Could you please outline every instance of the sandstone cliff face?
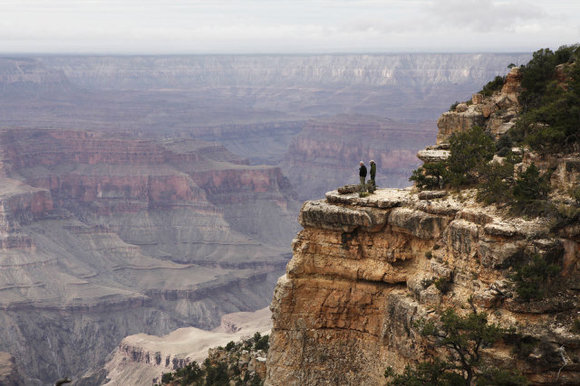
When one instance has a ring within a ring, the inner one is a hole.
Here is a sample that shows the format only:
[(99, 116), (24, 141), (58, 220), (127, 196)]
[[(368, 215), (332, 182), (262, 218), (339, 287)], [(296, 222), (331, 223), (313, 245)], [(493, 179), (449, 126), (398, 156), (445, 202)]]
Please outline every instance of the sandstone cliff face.
[[(100, 363), (122, 338), (133, 333), (165, 334), (179, 327), (193, 326), (214, 328), (224, 313), (256, 309), (266, 305), (275, 281), (287, 260), (287, 246), (294, 231), (293, 216), (296, 206), (290, 186), (277, 167), (251, 166), (219, 145), (189, 140), (148, 140), (69, 130), (23, 130), (0, 131), (0, 151), (4, 178), (0, 177), (0, 316), (0, 348), (11, 353), (29, 377), (49, 382), (66, 375), (72, 376)], [(270, 220), (264, 222), (255, 212), (261, 207), (260, 215)]]
[[(388, 365), (401, 372), (405, 365), (427, 357), (428, 347), (414, 325), (416, 321), (431, 314), (438, 307), (464, 308), (470, 295), (478, 307), (488, 310), (492, 320), (506, 326), (517, 326), (518, 333), (527, 338), (542, 340), (544, 344), (524, 358), (513, 355), (509, 346), (496, 348), (488, 354), (491, 360), (522, 371), (532, 382), (574, 384), (580, 381), (580, 335), (571, 327), (579, 305), (578, 292), (570, 289), (563, 299), (551, 299), (541, 304), (521, 304), (509, 297), (506, 279), (508, 261), (519, 258), (519, 252), (529, 248), (543, 254), (554, 248), (565, 248), (565, 268), (561, 280), (578, 284), (580, 277), (580, 236), (573, 226), (555, 238), (548, 235), (548, 225), (540, 220), (528, 221), (517, 218), (509, 218), (475, 203), (467, 191), (461, 201), (453, 196), (434, 199), (422, 199), (410, 190), (383, 189), (367, 198), (328, 192), (325, 200), (304, 203), (299, 220), (304, 228), (293, 242), (293, 257), (284, 276), (279, 279), (271, 306), (274, 323), (268, 360), (267, 385), (340, 384), (380, 385), (386, 383), (382, 373)], [(444, 295), (433, 284), (439, 277), (453, 280), (452, 290)]]
[[(293, 241), (293, 257), (277, 285), (271, 306), (274, 322), (268, 359), (267, 385), (385, 384), (384, 371), (389, 365), (401, 374), (405, 366), (444, 354), (422, 336), (416, 323), (423, 319), (437, 319), (438, 312), (449, 308), (468, 313), (469, 303), (488, 313), (490, 321), (515, 330), (514, 339), (530, 344), (529, 350), (515, 347), (506, 340), (484, 351), (483, 356), (489, 365), (518, 370), (534, 384), (580, 384), (580, 332), (577, 325), (580, 308), (580, 229), (575, 222), (555, 226), (546, 218), (525, 219), (511, 215), (507, 209), (477, 203), (475, 189), (465, 189), (459, 192), (433, 191), (416, 192), (412, 187), (404, 190), (380, 189), (364, 199), (353, 193), (328, 192), (324, 200), (305, 202), (298, 220), (304, 228)], [(475, 94), (471, 105), (459, 104), (454, 111), (443, 114), (439, 121), (438, 145), (419, 152), (418, 157), (428, 163), (449, 157), (447, 141), (452, 134), (480, 125), (498, 138), (514, 123), (518, 112), (519, 72), (513, 68), (502, 90), (487, 98)], [(511, 277), (515, 267), (525, 263), (530, 254), (557, 256), (562, 269), (557, 279), (559, 291), (548, 299), (524, 301), (516, 296)], [(571, 203), (565, 192), (578, 185), (578, 155), (539, 157), (527, 151), (518, 169), (535, 162), (541, 170), (553, 169), (551, 200), (560, 203)]]

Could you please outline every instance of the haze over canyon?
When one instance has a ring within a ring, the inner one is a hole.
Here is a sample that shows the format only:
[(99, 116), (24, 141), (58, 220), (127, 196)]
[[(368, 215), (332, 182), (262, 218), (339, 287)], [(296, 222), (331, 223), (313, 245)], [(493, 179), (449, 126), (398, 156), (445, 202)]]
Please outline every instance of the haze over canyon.
[(302, 200), (318, 198), (340, 185), (357, 182), (358, 160), (377, 160), (379, 186), (402, 187), (408, 185), (409, 172), (417, 166), (416, 151), (436, 141), (435, 119), (455, 101), (466, 100), (497, 74), (506, 74), (509, 63), (526, 63), (530, 54), (402, 54), (390, 55), (91, 56), (0, 57), (0, 330), (0, 351), (11, 354), (25, 384), (48, 384), (65, 375), (75, 377), (104, 364), (106, 357), (125, 336), (138, 333), (162, 335), (181, 327), (216, 328), (225, 313), (254, 311), (270, 304), (273, 288), (290, 257), (291, 242), (299, 227), (296, 219)]

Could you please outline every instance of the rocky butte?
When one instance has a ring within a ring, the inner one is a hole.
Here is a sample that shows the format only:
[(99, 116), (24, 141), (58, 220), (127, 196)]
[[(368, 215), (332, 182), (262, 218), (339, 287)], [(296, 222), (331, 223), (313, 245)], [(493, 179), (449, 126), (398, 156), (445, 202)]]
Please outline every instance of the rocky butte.
[[(554, 230), (554, 224), (544, 217), (523, 217), (509, 214), (505, 206), (485, 204), (476, 199), (476, 189), (418, 191), (417, 187), (404, 189), (380, 189), (367, 197), (330, 191), (323, 200), (307, 201), (302, 207), (298, 220), (303, 228), (293, 241), (293, 257), (277, 284), (272, 302), (273, 325), (268, 356), (266, 385), (380, 385), (386, 384), (385, 369), (390, 366), (396, 373), (402, 373), (407, 365), (413, 365), (437, 355), (445, 357), (445, 351), (422, 334), (417, 322), (424, 320), (437, 321), (441, 310), (451, 308), (461, 315), (469, 314), (472, 305), (478, 312), (485, 311), (489, 322), (511, 329), (511, 342), (505, 335), (500, 342), (481, 350), (483, 359), (492, 367), (516, 369), (534, 384), (580, 384), (580, 323), (578, 318), (580, 286), (580, 227), (576, 219)], [(521, 108), (519, 102), (521, 75), (516, 67), (510, 73), (501, 89), (486, 97), (479, 94), (442, 115), (438, 122), (437, 145), (420, 152), (419, 157), (427, 164), (446, 160), (449, 156), (449, 140), (453, 133), (465, 133), (477, 125), (498, 139), (514, 125)], [(545, 297), (526, 301), (514, 290), (513, 277), (515, 269), (530, 254), (542, 257), (558, 255), (558, 290)], [(580, 182), (580, 157), (577, 152), (541, 157), (527, 150), (515, 169), (523, 170), (534, 162), (543, 170), (551, 169), (552, 200), (574, 207), (569, 192)]]

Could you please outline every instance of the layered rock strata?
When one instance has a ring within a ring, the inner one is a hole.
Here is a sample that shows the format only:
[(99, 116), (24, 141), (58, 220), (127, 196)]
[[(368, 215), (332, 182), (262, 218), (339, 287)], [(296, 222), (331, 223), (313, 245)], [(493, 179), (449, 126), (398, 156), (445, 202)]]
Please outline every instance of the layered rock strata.
[[(164, 336), (153, 336), (145, 334), (132, 335), (123, 339), (103, 368), (92, 371), (75, 384), (84, 385), (106, 384), (111, 386), (116, 385), (141, 385), (158, 383), (163, 373), (172, 372), (194, 361), (200, 364), (212, 353), (212, 347), (224, 346), (231, 341), (237, 342), (243, 338), (252, 337), (257, 331), (261, 334), (269, 334), (271, 327), (271, 313), (267, 307), (255, 312), (243, 312), (223, 315), (220, 327), (210, 331), (198, 329), (193, 327), (181, 328)], [(247, 358), (247, 363), (251, 368), (260, 367), (265, 374), (265, 355), (261, 357), (255, 357)]]
[(0, 131), (0, 157), (2, 165), (0, 183), (0, 323), (0, 349), (11, 353), (29, 376), (47, 382), (66, 376), (74, 377), (89, 367), (99, 366), (124, 336), (136, 333), (166, 334), (177, 328), (191, 326), (209, 329), (216, 327), (223, 313), (252, 310), (266, 306), (275, 282), (287, 261), (289, 239), (295, 231), (293, 214), (297, 208), (291, 187), (279, 168), (268, 166), (250, 166), (247, 161), (230, 153), (221, 145), (189, 140), (162, 140), (134, 139), (95, 132), (67, 130), (22, 130)]
[[(362, 199), (356, 194), (341, 195), (337, 191), (326, 193), (326, 200), (307, 202), (303, 205), (299, 220), (304, 228), (293, 241), (293, 257), (284, 276), (279, 279), (271, 306), (274, 322), (268, 359), (267, 385), (321, 385), (325, 384), (380, 385), (385, 384), (384, 371), (388, 365), (401, 372), (405, 365), (430, 358), (430, 348), (415, 326), (417, 320), (434, 316), (434, 310), (450, 307), (462, 310), (470, 297), (479, 309), (488, 311), (490, 320), (506, 327), (514, 326), (522, 338), (542, 343), (525, 355), (513, 355), (509, 344), (486, 350), (486, 359), (520, 371), (535, 384), (577, 384), (580, 380), (580, 335), (572, 326), (580, 306), (577, 285), (580, 280), (580, 234), (572, 224), (556, 235), (551, 234), (547, 223), (541, 220), (526, 220), (508, 216), (496, 209), (481, 206), (473, 200), (474, 191), (464, 191), (461, 196), (436, 194), (422, 197), (410, 190), (380, 189), (374, 194)], [(520, 303), (510, 295), (509, 266), (517, 262), (527, 249), (542, 254), (562, 248), (563, 269), (560, 280), (570, 284), (561, 296), (541, 302)], [(450, 291), (444, 295), (434, 283), (442, 278), (453, 283)]]

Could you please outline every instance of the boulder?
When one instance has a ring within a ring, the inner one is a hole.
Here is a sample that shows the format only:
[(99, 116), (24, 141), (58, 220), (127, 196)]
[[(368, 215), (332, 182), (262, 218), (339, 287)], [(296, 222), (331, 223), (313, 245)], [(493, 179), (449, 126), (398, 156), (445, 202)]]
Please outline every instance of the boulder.
[(425, 163), (432, 163), (446, 161), (449, 157), (451, 153), (447, 150), (429, 150), (425, 149), (418, 152), (416, 157)]
[(430, 191), (423, 191), (418, 194), (418, 198), (421, 200), (431, 200), (444, 197), (448, 194), (446, 190), (432, 190)]
[(360, 191), (360, 184), (351, 184), (343, 186), (339, 188), (338, 189), (338, 193), (341, 194), (349, 194), (356, 193)]

